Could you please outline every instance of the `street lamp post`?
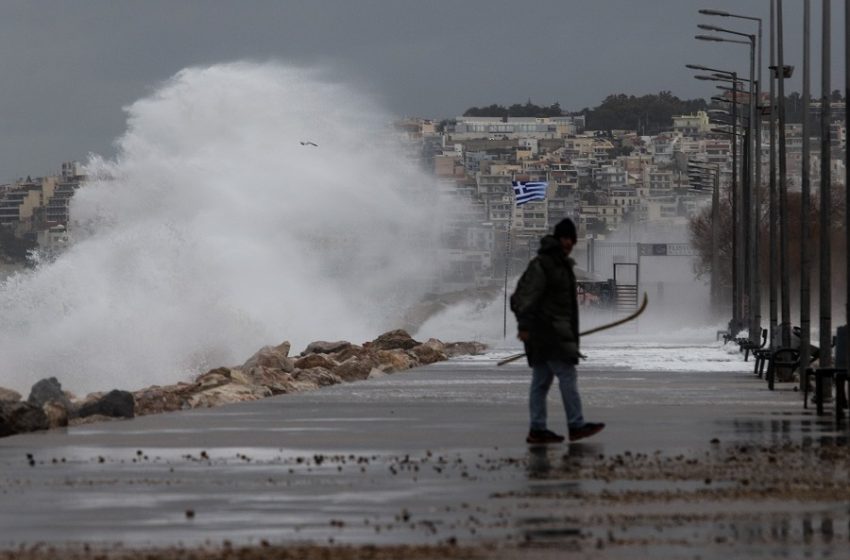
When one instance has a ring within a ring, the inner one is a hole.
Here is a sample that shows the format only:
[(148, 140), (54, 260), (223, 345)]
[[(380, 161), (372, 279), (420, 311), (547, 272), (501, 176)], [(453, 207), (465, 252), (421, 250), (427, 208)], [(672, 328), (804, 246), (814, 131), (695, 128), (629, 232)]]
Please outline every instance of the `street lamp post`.
[(758, 128), (757, 109), (759, 92), (758, 82), (755, 78), (756, 58), (756, 36), (712, 25), (700, 24), (698, 28), (710, 31), (744, 37), (747, 41), (735, 41), (721, 37), (707, 36), (697, 36), (703, 40), (743, 43), (750, 46), (750, 57), (749, 80), (750, 84), (749, 101), (749, 110), (750, 120), (748, 130), (750, 134), (747, 145), (747, 159), (748, 163), (747, 184), (748, 188), (744, 194), (744, 204), (748, 226), (745, 238), (745, 248), (749, 267), (745, 270), (749, 272), (747, 280), (749, 335), (750, 340), (759, 341), (761, 333), (761, 314), (759, 272), (759, 238), (760, 213), (758, 199), (760, 176), (757, 163), (760, 159), (758, 146), (760, 133)]
[[(738, 334), (734, 331), (738, 328), (741, 316), (741, 309), (740, 300), (741, 294), (739, 282), (742, 277), (740, 263), (738, 259), (739, 252), (738, 243), (740, 238), (738, 232), (739, 219), (737, 214), (739, 205), (739, 194), (737, 156), (737, 107), (738, 103), (733, 92), (733, 99), (731, 105), (732, 134), (731, 139), (732, 161), (731, 204), (731, 213), (733, 221), (732, 234), (732, 296), (733, 300), (731, 325), (729, 335), (734, 336)], [(737, 77), (733, 72), (733, 79)], [(736, 79), (733, 84), (737, 83)]]
[[(739, 246), (748, 247), (747, 237), (749, 214), (747, 210), (745, 193), (749, 192), (750, 179), (749, 166), (750, 159), (745, 157), (741, 170), (742, 180), (739, 187), (737, 180), (737, 135), (734, 128), (731, 136), (733, 160), (732, 208), (733, 222), (733, 314), (730, 330), (734, 336), (744, 321), (746, 307), (744, 303), (745, 299), (745, 281), (748, 276), (748, 263), (746, 258), (747, 252)], [(733, 127), (737, 127), (738, 85), (741, 81), (736, 72), (729, 72), (689, 64), (689, 68), (712, 71), (716, 74), (723, 73), (729, 77), (716, 75), (710, 76), (699, 75), (694, 77), (701, 80), (731, 83), (731, 88), (718, 85), (718, 88), (731, 91), (732, 97), (732, 119)], [(748, 121), (746, 131), (753, 121)], [(745, 146), (748, 136), (744, 134)]]
[(769, 157), (769, 284), (770, 349), (776, 348), (779, 340), (777, 304), (778, 293), (777, 284), (780, 275), (778, 254), (779, 250), (778, 239), (779, 230), (778, 217), (778, 203), (776, 157), (776, 124), (777, 120), (776, 109), (777, 102), (775, 89), (777, 79), (775, 55), (775, 0), (770, 0), (770, 52), (769, 56), (770, 82), (769, 146), (770, 150)]
[[(845, 149), (845, 236), (846, 242), (845, 246), (850, 251), (850, 174), (847, 169), (850, 165), (850, 150)], [(850, 10), (845, 5), (845, 100), (850, 99)], [(846, 265), (845, 275), (846, 283), (845, 334), (845, 351), (850, 353), (850, 258), (845, 257)], [(850, 373), (850, 355), (845, 354), (843, 367)], [(850, 114), (845, 110), (845, 129), (850, 129)]]
[(810, 31), (810, 0), (804, 0), (803, 29), (803, 80), (802, 151), (801, 217), (800, 249), (800, 364), (808, 364), (810, 360), (810, 312), (810, 272), (811, 262), (809, 246), (810, 236), (810, 140), (809, 119), (810, 97), (810, 43), (809, 39)]
[[(751, 202), (754, 218), (752, 226), (755, 235), (753, 239), (752, 255), (758, 271), (758, 260), (760, 253), (760, 231), (761, 205), (760, 201), (761, 177), (761, 160), (762, 156), (761, 143), (761, 117), (758, 110), (761, 103), (762, 65), (763, 23), (762, 18), (727, 12), (722, 10), (706, 9), (699, 9), (699, 13), (704, 15), (752, 21), (757, 22), (757, 74), (754, 81), (755, 101), (755, 142), (755, 176)], [(761, 320), (761, 301), (760, 284), (757, 277), (753, 286), (754, 290), (755, 315), (754, 320), (759, 331)], [(773, 144), (771, 144), (771, 157), (773, 157)], [(771, 159), (771, 173), (773, 173), (773, 163)], [(771, 0), (771, 11), (773, 0)]]
[(790, 269), (788, 259), (788, 239), (787, 192), (787, 165), (785, 123), (784, 55), (783, 38), (783, 13), (781, 0), (776, 0), (777, 65), (773, 70), (777, 74), (778, 86), (777, 91), (779, 142), (778, 150), (779, 168), (779, 177), (778, 192), (780, 233), (779, 238), (779, 256), (780, 276), (779, 280), (780, 302), (780, 327), (781, 345), (788, 348), (791, 343), (790, 298)]
[(688, 162), (689, 180), (692, 172), (698, 177), (700, 186), (704, 186), (703, 179), (710, 178), (712, 189), (711, 224), (711, 245), (712, 249), (711, 268), (711, 303), (712, 315), (716, 315), (719, 309), (720, 293), (719, 273), (720, 269), (720, 257), (719, 252), (720, 248), (719, 235), (720, 230), (719, 215), (720, 165), (715, 163), (714, 167)]
[[(785, 139), (785, 109), (784, 80), (791, 77), (793, 67), (784, 65), (783, 57), (782, 14), (781, 0), (770, 0), (770, 7), (770, 196), (770, 281), (770, 308), (771, 348), (790, 345), (790, 275), (788, 267), (782, 264), (788, 262), (787, 247), (788, 242), (786, 160)], [(782, 322), (778, 324), (777, 313), (778, 305), (782, 314)], [(779, 175), (777, 181), (777, 166)]]
[[(831, 161), (830, 138), (830, 61), (830, 0), (823, 0), (822, 5), (822, 67), (821, 74), (822, 82), (821, 103), (822, 107), (821, 120), (821, 150), (820, 195), (821, 199), (820, 228), (820, 348), (819, 364), (822, 369), (832, 367), (831, 343), (832, 339), (831, 302), (831, 199), (831, 180), (830, 165)], [(781, 26), (781, 12), (779, 21)]]

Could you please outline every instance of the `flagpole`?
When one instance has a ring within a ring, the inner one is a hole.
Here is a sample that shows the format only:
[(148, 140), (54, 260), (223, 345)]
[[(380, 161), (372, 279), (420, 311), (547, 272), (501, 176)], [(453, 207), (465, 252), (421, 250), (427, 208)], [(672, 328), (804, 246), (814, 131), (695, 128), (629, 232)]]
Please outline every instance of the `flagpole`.
[(503, 320), (503, 337), (507, 339), (507, 320), (508, 298), (508, 282), (511, 246), (512, 217), (516, 206), (512, 197), (510, 203), (510, 209), (508, 223), (506, 232), (505, 251), (505, 263), (504, 286), (504, 297)]
[(511, 259), (511, 248), (513, 215), (517, 207), (528, 202), (545, 200), (548, 187), (548, 181), (535, 181), (517, 182), (514, 177), (511, 183), (514, 197), (510, 197), (510, 209), (507, 226), (505, 246), (505, 267), (504, 290), (503, 331), (503, 337), (507, 337), (508, 281)]

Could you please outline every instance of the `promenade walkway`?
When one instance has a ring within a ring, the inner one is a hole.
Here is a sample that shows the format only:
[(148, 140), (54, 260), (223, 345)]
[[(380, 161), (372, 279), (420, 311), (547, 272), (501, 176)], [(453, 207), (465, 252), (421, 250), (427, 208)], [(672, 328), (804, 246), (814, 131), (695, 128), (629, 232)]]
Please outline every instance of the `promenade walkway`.
[[(591, 358), (579, 371), (587, 419), (609, 425), (600, 435), (577, 444), (536, 447), (525, 445), (528, 368), (521, 362), (496, 369), (498, 355), (446, 362), (373, 380), (231, 406), (81, 426), (60, 431), (0, 439), (0, 550), (38, 543), (118, 543), (132, 548), (230, 543), (413, 544), (488, 547), (485, 556), (536, 557), (771, 558), (812, 554), (841, 557), (848, 541), (847, 429), (803, 410), (800, 395), (787, 385), (772, 393), (751, 372), (751, 365), (715, 345), (704, 351), (729, 367), (700, 371), (693, 367), (643, 370), (622, 367)], [(564, 431), (563, 413), (553, 391), (550, 401), (550, 428)], [(659, 349), (656, 355), (674, 360), (681, 348)]]

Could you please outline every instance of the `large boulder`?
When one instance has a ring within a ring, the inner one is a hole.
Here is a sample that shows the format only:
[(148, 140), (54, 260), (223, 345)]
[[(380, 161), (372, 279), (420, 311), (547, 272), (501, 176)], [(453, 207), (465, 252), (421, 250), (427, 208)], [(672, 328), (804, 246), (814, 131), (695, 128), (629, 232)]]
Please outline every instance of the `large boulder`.
[(288, 356), (291, 346), (287, 340), (276, 346), (265, 346), (259, 350), (240, 367), (237, 369), (246, 370), (257, 366), (276, 369), (280, 369), (287, 372), (293, 371), (294, 367), (294, 360)]
[(415, 340), (403, 329), (398, 329), (383, 333), (378, 337), (369, 343), (367, 343), (369, 348), (373, 350), (389, 350), (400, 349), (405, 350), (410, 349), (420, 344), (419, 342)]
[(305, 350), (301, 352), (301, 356), (305, 356), (309, 354), (331, 354), (342, 351), (352, 346), (351, 342), (345, 341), (337, 341), (333, 342), (323, 341), (314, 341), (309, 344)]
[(28, 402), (18, 401), (20, 402), (0, 402), (0, 437), (4, 437), (17, 434), (49, 429), (49, 425), (47, 417), (41, 407), (33, 405)]
[(312, 384), (318, 387), (334, 385), (342, 382), (342, 379), (327, 369), (322, 367), (315, 367), (310, 369), (296, 370), (293, 375), (294, 379), (298, 382)]
[(426, 365), (446, 360), (448, 357), (445, 351), (445, 345), (439, 340), (431, 338), (426, 342), (416, 346), (410, 350), (416, 357), (421, 365)]
[(188, 406), (192, 408), (207, 408), (219, 406), (232, 403), (257, 400), (271, 396), (272, 392), (267, 387), (251, 386), (234, 382), (229, 384), (212, 388), (195, 393), (188, 397), (187, 402)]
[(385, 372), (377, 368), (373, 368), (369, 373), (367, 378), (370, 379), (374, 379), (387, 376), (388, 374)]
[(362, 358), (365, 356), (370, 356), (370, 351), (362, 346), (352, 344), (344, 349), (333, 353), (330, 356), (333, 360), (340, 364), (353, 357)]
[(102, 422), (116, 420), (118, 419), (113, 417), (108, 416), (100, 415), (95, 414), (90, 416), (84, 417), (76, 417), (70, 419), (68, 425), (74, 427), (74, 426), (87, 425)]
[(161, 386), (154, 385), (137, 391), (133, 394), (136, 405), (135, 408), (135, 413), (140, 416), (175, 411), (187, 408), (186, 399), (189, 389), (192, 385), (182, 383), (177, 385)]
[(54, 377), (50, 377), (37, 382), (32, 386), (30, 394), (27, 400), (28, 403), (40, 408), (49, 401), (56, 401), (62, 404), (68, 411), (72, 410), (71, 402), (63, 391), (60, 382)]
[(244, 371), (236, 369), (231, 369), (230, 374), (232, 380), (245, 385), (266, 387), (270, 390), (272, 394), (283, 394), (293, 392), (293, 378), (292, 374), (279, 369), (257, 366)]
[(231, 369), (226, 367), (220, 367), (211, 370), (197, 377), (192, 388), (193, 392), (206, 390), (212, 388), (228, 384), (232, 382), (232, 378)]
[(57, 401), (49, 401), (42, 406), (42, 409), (46, 417), (50, 429), (62, 427), (67, 427), (69, 424), (69, 419), (70, 415), (69, 410), (65, 408), (62, 404)]
[(479, 342), (471, 341), (465, 342), (453, 342), (445, 343), (444, 351), (449, 358), (464, 355), (477, 355), (484, 354), (487, 349), (487, 345)]
[(407, 370), (419, 365), (416, 356), (404, 350), (380, 350), (374, 354), (378, 361), (378, 368), (386, 373), (392, 373)]
[(21, 394), (13, 390), (2, 387), (0, 387), (0, 402), (16, 402), (20, 401), (22, 397)]
[(374, 366), (373, 361), (368, 359), (361, 359), (356, 357), (352, 357), (332, 369), (332, 373), (340, 378), (343, 382), (349, 382), (367, 379)]
[(317, 354), (309, 354), (295, 361), (295, 368), (301, 370), (314, 368), (318, 367), (330, 370), (336, 367), (338, 363), (330, 358), (322, 354)]
[(83, 417), (98, 415), (119, 418), (133, 418), (135, 415), (135, 402), (133, 394), (127, 391), (113, 390), (92, 402), (88, 402), (79, 408), (77, 415)]

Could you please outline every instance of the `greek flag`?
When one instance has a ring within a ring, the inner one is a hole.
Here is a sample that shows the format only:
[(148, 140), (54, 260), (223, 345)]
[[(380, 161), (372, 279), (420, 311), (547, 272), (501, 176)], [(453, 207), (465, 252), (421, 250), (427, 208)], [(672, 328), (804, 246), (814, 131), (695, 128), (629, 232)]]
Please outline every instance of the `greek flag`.
[(548, 182), (530, 182), (512, 181), (512, 185), (515, 195), (516, 201), (516, 205), (519, 206), (531, 201), (541, 200), (545, 200)]

